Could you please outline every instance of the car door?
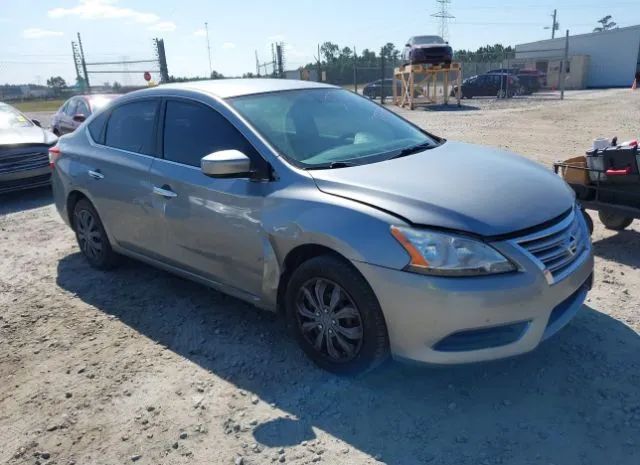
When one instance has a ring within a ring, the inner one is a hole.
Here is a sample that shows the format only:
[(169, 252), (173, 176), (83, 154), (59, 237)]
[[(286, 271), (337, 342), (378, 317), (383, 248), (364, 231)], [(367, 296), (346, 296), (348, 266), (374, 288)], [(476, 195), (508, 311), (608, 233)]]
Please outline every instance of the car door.
[(484, 96), (496, 96), (499, 86), (498, 84), (499, 80), (496, 76), (492, 75), (484, 75), (485, 80), (485, 84), (483, 87), (484, 92), (483, 93)]
[(236, 288), (255, 296), (261, 293), (263, 269), (263, 251), (261, 215), (265, 196), (272, 187), (269, 182), (257, 182), (247, 178), (211, 178), (201, 172), (200, 161), (203, 156), (219, 150), (238, 149), (251, 158), (253, 164), (265, 163), (246, 139), (224, 116), (209, 106), (189, 100), (167, 99), (165, 107), (163, 137), (163, 158), (154, 160), (151, 170), (151, 180), (156, 191), (154, 207), (160, 217), (166, 240), (163, 252), (167, 263), (207, 279)]
[(158, 249), (163, 238), (162, 232), (157, 230), (152, 205), (152, 188), (149, 178), (149, 171), (154, 156), (157, 152), (157, 128), (161, 100), (157, 98), (149, 98), (121, 104), (95, 118), (89, 125), (89, 132), (93, 140), (92, 149), (82, 156), (86, 189), (112, 239), (121, 247), (133, 252), (156, 258)]
[(63, 135), (72, 132), (75, 128), (73, 125), (73, 120), (72, 118), (76, 111), (78, 98), (71, 98), (65, 108), (63, 114), (62, 113), (59, 126), (60, 134)]

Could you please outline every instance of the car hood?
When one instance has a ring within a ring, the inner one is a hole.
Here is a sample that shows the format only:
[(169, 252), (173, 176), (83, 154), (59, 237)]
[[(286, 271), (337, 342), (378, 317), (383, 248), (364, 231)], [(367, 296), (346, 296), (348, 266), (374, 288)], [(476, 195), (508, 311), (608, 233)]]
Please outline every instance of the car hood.
[(57, 139), (55, 135), (37, 126), (32, 126), (32, 127), (0, 129), (0, 145), (31, 144), (44, 144), (49, 145), (54, 143)]
[(412, 155), (382, 162), (352, 167), (309, 171), (320, 191), (367, 204), (401, 217), (413, 224), (451, 229), (487, 236), (504, 235), (539, 225), (566, 212), (574, 203), (574, 193), (563, 180), (541, 165), (509, 152), (488, 147), (447, 141), (438, 147)]

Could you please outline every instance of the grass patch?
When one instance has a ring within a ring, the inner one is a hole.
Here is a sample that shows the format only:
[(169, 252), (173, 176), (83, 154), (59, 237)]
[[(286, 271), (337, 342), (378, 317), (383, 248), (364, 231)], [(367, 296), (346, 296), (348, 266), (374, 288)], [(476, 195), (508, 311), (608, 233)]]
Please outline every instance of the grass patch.
[(22, 112), (36, 112), (57, 111), (58, 109), (66, 100), (38, 100), (19, 102), (12, 103), (12, 107), (13, 106)]

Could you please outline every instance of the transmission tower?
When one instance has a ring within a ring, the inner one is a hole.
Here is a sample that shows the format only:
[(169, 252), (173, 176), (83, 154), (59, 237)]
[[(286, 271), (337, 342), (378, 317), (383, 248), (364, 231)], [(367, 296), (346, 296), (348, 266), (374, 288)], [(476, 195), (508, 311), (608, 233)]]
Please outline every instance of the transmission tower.
[(443, 39), (448, 40), (448, 20), (456, 18), (448, 12), (448, 7), (451, 3), (451, 0), (435, 0), (439, 5), (439, 11), (431, 16), (440, 19), (440, 35)]

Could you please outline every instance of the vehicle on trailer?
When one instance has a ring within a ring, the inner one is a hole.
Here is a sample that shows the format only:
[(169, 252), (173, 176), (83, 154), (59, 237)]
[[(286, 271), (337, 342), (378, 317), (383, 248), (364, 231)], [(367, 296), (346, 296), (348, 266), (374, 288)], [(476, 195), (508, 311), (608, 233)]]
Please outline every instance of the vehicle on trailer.
[[(474, 97), (483, 96), (491, 96), (501, 98), (510, 98), (517, 94), (520, 87), (520, 80), (515, 76), (508, 73), (489, 73), (470, 77), (463, 80), (461, 88), (461, 97), (470, 99)], [(457, 93), (458, 85), (453, 86), (450, 96), (455, 96)]]
[(75, 96), (67, 100), (58, 110), (54, 115), (52, 119), (51, 126), (53, 133), (59, 136), (72, 132), (76, 129), (88, 118), (95, 112), (106, 106), (122, 94), (92, 94), (90, 95), (81, 95)]
[(49, 168), (48, 149), (56, 143), (57, 137), (50, 132), (41, 128), (39, 121), (30, 119), (15, 108), (7, 104), (0, 102), (0, 194), (12, 191), (38, 187), (49, 185), (51, 172)]
[(402, 61), (405, 65), (422, 64), (443, 64), (447, 66), (451, 64), (453, 57), (453, 49), (442, 37), (433, 35), (427, 35), (425, 36), (416, 36), (412, 37), (408, 40), (402, 53)]
[(165, 85), (128, 94), (97, 115), (51, 150), (55, 204), (63, 219), (74, 229), (81, 250), (90, 265), (103, 270), (116, 264), (119, 254), (130, 256), (238, 297), (266, 309), (283, 313), (303, 350), (322, 368), (338, 373), (364, 372), (390, 356), (443, 365), (494, 359), (529, 352), (569, 322), (581, 306), (592, 281), (593, 257), (586, 225), (570, 188), (562, 179), (533, 162), (501, 150), (449, 141), (424, 131), (394, 113), (350, 91), (320, 83), (274, 79), (231, 79)]

